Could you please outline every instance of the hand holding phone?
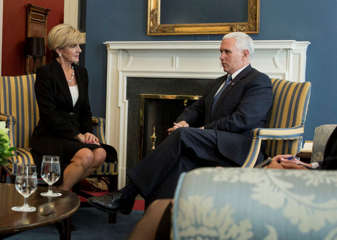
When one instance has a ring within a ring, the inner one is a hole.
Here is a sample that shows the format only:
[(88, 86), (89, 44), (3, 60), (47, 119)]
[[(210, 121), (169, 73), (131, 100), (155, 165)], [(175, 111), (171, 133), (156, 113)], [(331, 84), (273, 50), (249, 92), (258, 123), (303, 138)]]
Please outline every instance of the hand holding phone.
[(259, 164), (254, 167), (256, 168), (263, 168), (267, 166), (272, 162), (272, 158), (269, 157), (269, 158), (265, 160)]

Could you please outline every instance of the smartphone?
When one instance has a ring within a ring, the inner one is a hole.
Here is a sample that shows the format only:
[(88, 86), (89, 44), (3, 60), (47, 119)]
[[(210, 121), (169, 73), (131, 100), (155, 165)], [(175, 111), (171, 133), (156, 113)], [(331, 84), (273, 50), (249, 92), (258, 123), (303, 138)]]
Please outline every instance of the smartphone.
[(272, 162), (272, 158), (269, 157), (269, 158), (265, 160), (259, 164), (254, 167), (256, 168), (263, 168), (267, 166)]

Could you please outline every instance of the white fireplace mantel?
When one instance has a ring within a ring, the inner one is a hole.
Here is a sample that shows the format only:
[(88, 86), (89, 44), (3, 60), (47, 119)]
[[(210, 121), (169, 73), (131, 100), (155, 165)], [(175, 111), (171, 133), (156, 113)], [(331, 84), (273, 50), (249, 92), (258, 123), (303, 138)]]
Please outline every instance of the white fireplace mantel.
[[(128, 109), (128, 102), (126, 98), (127, 82), (127, 77), (164, 78), (175, 78), (214, 79), (224, 74), (219, 59), (220, 54), (219, 49), (221, 41), (150, 41), (128, 42), (115, 42), (109, 41), (104, 43), (107, 47), (107, 80), (106, 125), (106, 138), (108, 143), (112, 145), (117, 149), (119, 158), (118, 171), (119, 169), (119, 187), (124, 186), (126, 177), (127, 131)], [(306, 56), (307, 47), (311, 43), (307, 41), (283, 40), (261, 40), (254, 41), (255, 51), (251, 61), (251, 66), (271, 77), (281, 78), (296, 82), (305, 82)]]

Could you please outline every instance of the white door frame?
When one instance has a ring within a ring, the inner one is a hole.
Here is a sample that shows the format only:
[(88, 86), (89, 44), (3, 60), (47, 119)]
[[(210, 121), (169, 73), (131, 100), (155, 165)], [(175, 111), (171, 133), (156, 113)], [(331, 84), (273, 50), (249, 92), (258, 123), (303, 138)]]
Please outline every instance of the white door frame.
[(79, 22), (78, 17), (78, 13), (79, 13), (78, 9), (79, 5), (79, 0), (64, 0), (64, 23), (69, 24), (75, 28), (78, 29)]

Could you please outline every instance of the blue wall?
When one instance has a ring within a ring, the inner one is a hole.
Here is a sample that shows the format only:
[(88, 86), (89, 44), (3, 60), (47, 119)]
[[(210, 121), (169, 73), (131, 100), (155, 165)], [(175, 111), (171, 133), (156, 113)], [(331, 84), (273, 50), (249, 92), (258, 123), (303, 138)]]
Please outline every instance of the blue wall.
[[(337, 1), (325, 0), (318, 1), (314, 0), (276, 0), (272, 1), (261, 1), (260, 34), (251, 35), (254, 40), (287, 40), (310, 41), (307, 53), (307, 60), (306, 79), (312, 83), (312, 91), (305, 131), (305, 140), (312, 140), (315, 127), (322, 124), (337, 123), (337, 100), (336, 96), (337, 82), (337, 57), (335, 43), (337, 36)], [(107, 52), (103, 42), (108, 41), (125, 41), (198, 40), (221, 40), (222, 36), (218, 35), (174, 36), (147, 36), (147, 0), (126, 0), (120, 1), (102, 0), (98, 1), (92, 0), (87, 0), (86, 26), (87, 40), (86, 44), (85, 63), (90, 79), (90, 98), (93, 115), (105, 117), (106, 85), (106, 76)]]

